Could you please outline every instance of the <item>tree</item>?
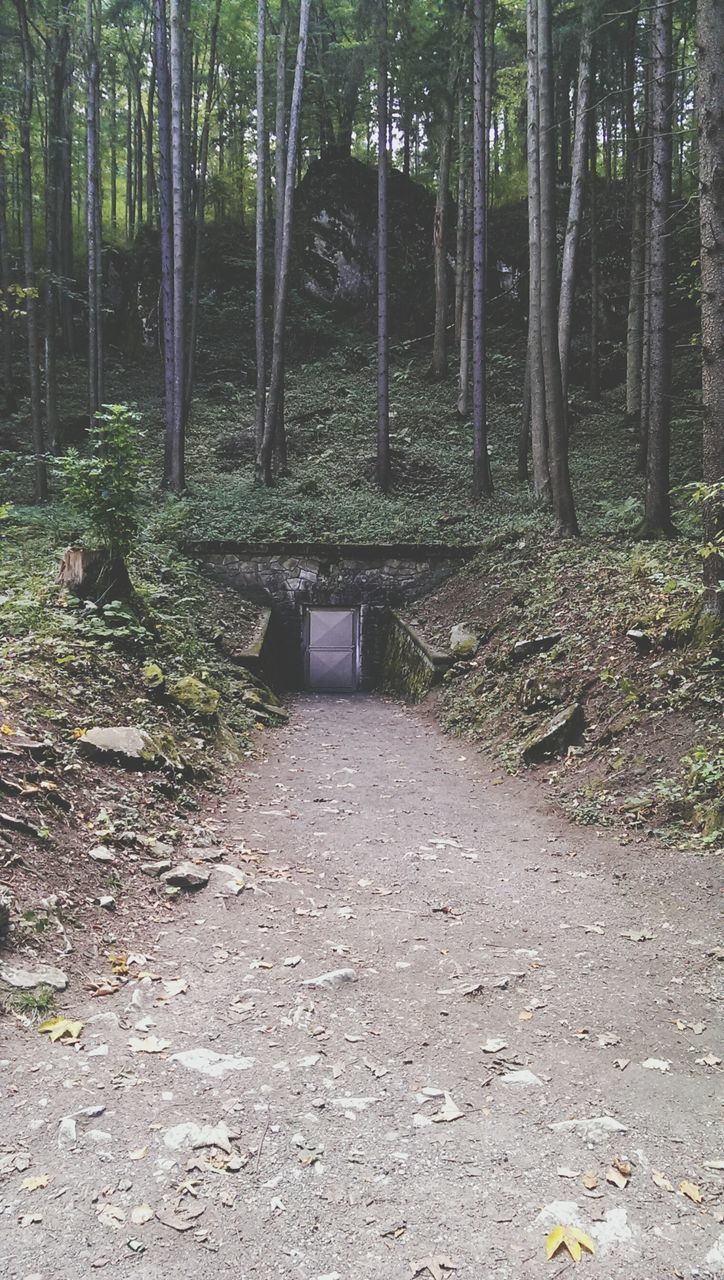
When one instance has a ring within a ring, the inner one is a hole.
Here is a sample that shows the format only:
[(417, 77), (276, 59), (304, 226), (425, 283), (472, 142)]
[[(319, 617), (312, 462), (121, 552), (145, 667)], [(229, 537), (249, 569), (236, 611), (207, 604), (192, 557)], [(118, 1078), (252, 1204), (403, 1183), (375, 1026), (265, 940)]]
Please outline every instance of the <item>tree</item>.
[(171, 97), (165, 0), (154, 0), (154, 36), (153, 53), (156, 76), (158, 103), (159, 191), (159, 220), (161, 280), (160, 321), (164, 393), (165, 446), (164, 463), (164, 485), (169, 487), (172, 474), (176, 415), (175, 402), (174, 286), (171, 151)]
[(560, 358), (562, 391), (565, 403), (568, 384), (568, 369), (576, 275), (576, 260), (582, 217), (588, 147), (592, 43), (592, 0), (584, 0), (579, 60), (578, 83), (569, 204), (562, 263), (558, 321), (558, 341)]
[(257, 454), (261, 453), (263, 440), (266, 403), (265, 332), (264, 299), (266, 182), (265, 112), (265, 50), (266, 28), (266, 0), (258, 0), (257, 15), (256, 80), (256, 211), (255, 234), (256, 257), (255, 274), (255, 323), (256, 369), (255, 435)]
[(180, 0), (170, 0), (170, 46), (169, 50), (171, 137), (171, 183), (172, 203), (171, 216), (173, 240), (173, 416), (169, 446), (169, 469), (167, 477), (168, 488), (177, 493), (183, 492), (185, 485), (185, 382), (184, 371), (185, 349), (185, 279), (184, 234), (185, 210), (184, 189), (183, 94), (183, 32)]
[(387, 0), (380, 0), (379, 58), (377, 92), (378, 152), (377, 251), (377, 440), (376, 471), (377, 483), (383, 494), (388, 492), (390, 481), (389, 430), (389, 352), (388, 239), (389, 194), (388, 141), (388, 59)]
[(484, 82), (485, 48), (483, 0), (473, 0), (472, 16), (473, 28), (473, 79), (472, 182), (473, 225), (472, 318), (473, 446), (473, 494), (475, 498), (493, 495), (493, 485), (487, 449), (486, 377), (486, 187), (485, 102)]
[(435, 303), (434, 333), (431, 372), (434, 378), (444, 378), (447, 374), (448, 361), (447, 342), (448, 308), (447, 221), (452, 143), (453, 108), (457, 67), (457, 56), (451, 49), (448, 77), (441, 114), (438, 177), (434, 218), (433, 245), (434, 249)]
[[(530, 431), (532, 451), (533, 492), (541, 501), (550, 499), (550, 476), (548, 462), (548, 440), (545, 406), (545, 390), (542, 359), (540, 298), (541, 292), (540, 190), (539, 135), (538, 26), (538, 0), (528, 0), (527, 11), (527, 153), (528, 177), (529, 278), (527, 368), (526, 378), (527, 394), (524, 398), (523, 433), (526, 439)], [(527, 456), (527, 447), (519, 451), (523, 456)]]
[(102, 281), (102, 244), (99, 139), (99, 92), (100, 0), (86, 0), (86, 22), (85, 26), (87, 69), (86, 128), (86, 223), (88, 266), (88, 395), (89, 417), (93, 421), (101, 406), (103, 399)]
[(718, 0), (698, 0), (697, 30), (699, 178), (701, 253), (701, 305), (703, 425), (703, 459), (704, 481), (712, 489), (712, 496), (705, 506), (706, 539), (710, 547), (715, 548), (704, 560), (705, 608), (720, 619), (724, 618), (724, 557), (722, 550), (724, 531), (724, 317), (724, 95), (722, 81), (724, 74), (724, 11)]

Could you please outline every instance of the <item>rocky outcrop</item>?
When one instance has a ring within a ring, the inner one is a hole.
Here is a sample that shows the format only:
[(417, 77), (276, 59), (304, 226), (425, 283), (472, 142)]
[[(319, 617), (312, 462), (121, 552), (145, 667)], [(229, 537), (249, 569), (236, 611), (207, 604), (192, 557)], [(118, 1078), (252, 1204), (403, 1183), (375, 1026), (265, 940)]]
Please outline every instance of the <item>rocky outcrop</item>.
[(168, 886), (188, 890), (198, 890), (205, 887), (208, 883), (210, 878), (210, 872), (190, 862), (182, 862), (162, 875), (162, 879)]
[(522, 744), (521, 755), (525, 763), (532, 763), (548, 757), (562, 754), (579, 736), (583, 728), (583, 712), (580, 704), (575, 702), (562, 709), (529, 734)]
[(513, 647), (510, 655), (513, 662), (520, 662), (538, 654), (550, 651), (561, 640), (562, 636), (560, 632), (556, 632), (522, 639), (516, 642)]
[(19, 990), (32, 990), (38, 987), (45, 986), (58, 991), (64, 991), (68, 984), (67, 974), (55, 966), (40, 964), (29, 967), (0, 962), (0, 983)]
[(167, 685), (166, 694), (168, 700), (177, 705), (187, 712), (205, 718), (213, 717), (218, 711), (220, 699), (219, 691), (206, 684), (196, 677), (190, 675), (182, 677)]
[(457, 658), (465, 658), (470, 657), (474, 654), (478, 644), (478, 635), (465, 623), (459, 623), (452, 627), (450, 635), (450, 652)]
[(78, 740), (78, 750), (85, 756), (105, 764), (119, 765), (124, 768), (133, 770), (159, 766), (162, 762), (162, 757), (156, 744), (149, 734), (139, 728), (127, 726), (94, 727), (88, 730)]

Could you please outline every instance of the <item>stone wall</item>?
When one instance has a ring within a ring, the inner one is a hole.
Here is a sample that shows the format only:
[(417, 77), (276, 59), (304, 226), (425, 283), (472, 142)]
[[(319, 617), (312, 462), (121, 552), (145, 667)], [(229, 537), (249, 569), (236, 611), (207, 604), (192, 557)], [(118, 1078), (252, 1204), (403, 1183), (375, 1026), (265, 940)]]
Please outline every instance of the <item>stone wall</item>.
[(390, 616), (387, 638), (382, 666), (382, 688), (409, 702), (419, 702), (435, 684), (439, 683), (453, 661), (452, 654), (432, 648), (423, 638), (417, 630), (393, 611)]
[(475, 553), (477, 548), (405, 545), (335, 545), (315, 543), (246, 543), (222, 542), (190, 544), (186, 549), (211, 576), (250, 599), (273, 608), (281, 639), (283, 678), (291, 688), (301, 683), (301, 635), (304, 606), (362, 607), (362, 685), (368, 688), (377, 682), (386, 646), (389, 610), (430, 592)]

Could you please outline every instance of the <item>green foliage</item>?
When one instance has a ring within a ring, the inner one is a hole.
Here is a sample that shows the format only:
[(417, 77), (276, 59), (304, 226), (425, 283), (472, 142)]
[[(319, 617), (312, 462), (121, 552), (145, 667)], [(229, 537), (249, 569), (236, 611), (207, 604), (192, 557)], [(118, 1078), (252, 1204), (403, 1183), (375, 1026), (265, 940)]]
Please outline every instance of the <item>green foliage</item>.
[(85, 456), (70, 448), (64, 457), (54, 460), (63, 480), (65, 498), (69, 505), (87, 520), (93, 535), (112, 558), (125, 558), (130, 551), (138, 528), (136, 504), (141, 457), (139, 423), (140, 415), (123, 404), (105, 405), (89, 430), (92, 446)]
[(55, 993), (50, 987), (43, 986), (31, 991), (22, 991), (12, 995), (10, 1002), (12, 1010), (23, 1018), (33, 1021), (40, 1021), (52, 1015), (56, 1009)]
[(710, 750), (700, 744), (689, 755), (684, 757), (682, 761), (688, 772), (688, 782), (691, 795), (697, 799), (715, 798), (724, 796), (724, 748), (714, 748)]
[(71, 601), (69, 607), (73, 609), (77, 627), (85, 635), (103, 641), (144, 644), (151, 639), (151, 635), (138, 619), (126, 601), (113, 600), (103, 604), (90, 600)]

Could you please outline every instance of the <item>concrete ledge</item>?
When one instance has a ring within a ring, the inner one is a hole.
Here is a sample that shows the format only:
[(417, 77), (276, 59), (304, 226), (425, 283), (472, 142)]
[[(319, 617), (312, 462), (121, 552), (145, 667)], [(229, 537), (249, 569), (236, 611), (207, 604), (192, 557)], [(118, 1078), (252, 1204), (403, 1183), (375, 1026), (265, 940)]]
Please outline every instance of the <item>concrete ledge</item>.
[(201, 540), (185, 542), (183, 549), (189, 556), (236, 555), (244, 559), (256, 556), (277, 556), (305, 559), (309, 557), (326, 560), (351, 558), (375, 560), (404, 559), (434, 559), (464, 561), (474, 557), (481, 549), (482, 544), (450, 545), (442, 542), (427, 544), (401, 542), (388, 544), (376, 543), (341, 543), (278, 541), (256, 542), (236, 540)]
[(391, 610), (389, 629), (383, 663), (382, 686), (385, 691), (395, 694), (410, 702), (420, 701), (434, 685), (438, 684), (454, 661), (453, 655), (429, 645), (417, 630), (396, 612)]

